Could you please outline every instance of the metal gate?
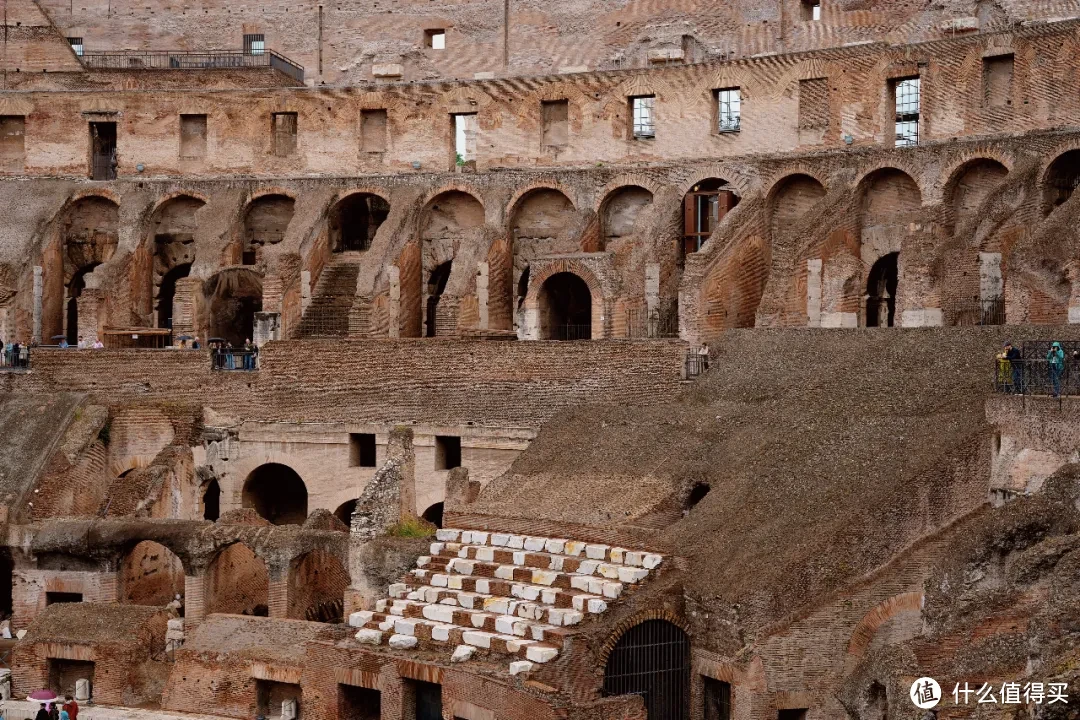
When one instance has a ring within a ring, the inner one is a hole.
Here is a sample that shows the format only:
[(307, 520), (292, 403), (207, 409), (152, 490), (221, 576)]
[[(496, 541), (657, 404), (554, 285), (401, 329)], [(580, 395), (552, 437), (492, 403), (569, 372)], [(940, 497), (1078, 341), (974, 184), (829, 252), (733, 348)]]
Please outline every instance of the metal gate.
[(690, 665), (690, 648), (688, 636), (680, 627), (663, 620), (648, 620), (627, 630), (613, 648), (606, 665), (603, 692), (606, 696), (637, 694), (643, 697), (649, 720), (687, 720), (689, 715)]

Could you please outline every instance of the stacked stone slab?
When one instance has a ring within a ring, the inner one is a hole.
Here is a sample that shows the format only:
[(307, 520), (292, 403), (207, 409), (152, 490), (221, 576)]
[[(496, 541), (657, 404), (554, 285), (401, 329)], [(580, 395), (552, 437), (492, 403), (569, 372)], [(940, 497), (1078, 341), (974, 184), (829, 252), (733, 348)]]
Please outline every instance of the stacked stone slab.
[(532, 663), (546, 663), (557, 657), (573, 627), (591, 615), (603, 614), (610, 602), (619, 598), (627, 587), (641, 583), (664, 560), (660, 555), (574, 540), (450, 529), (438, 530), (429, 555), (418, 558), (416, 567), (402, 582), (390, 585), (388, 598), (378, 601), (374, 610), (350, 614), (349, 623), (359, 629), (355, 639), (364, 644), (386, 644), (397, 649), (451, 647), (453, 661), (467, 661), (478, 650), (509, 655), (512, 674), (527, 672)]

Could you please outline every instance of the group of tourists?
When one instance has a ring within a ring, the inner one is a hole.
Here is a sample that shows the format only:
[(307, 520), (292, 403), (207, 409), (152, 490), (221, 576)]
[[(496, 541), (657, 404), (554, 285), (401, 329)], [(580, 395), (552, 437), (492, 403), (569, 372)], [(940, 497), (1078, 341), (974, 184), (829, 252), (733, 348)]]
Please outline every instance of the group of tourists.
[(62, 706), (58, 705), (57, 702), (42, 702), (34, 720), (77, 720), (79, 709), (78, 704), (71, 695), (67, 695)]
[[(97, 339), (92, 343), (87, 340), (82, 336), (78, 336), (76, 347), (78, 349), (102, 349), (105, 347), (103, 342), (99, 339)], [(62, 349), (67, 349), (73, 347), (67, 342), (66, 338), (62, 338), (57, 346)]]
[(240, 348), (234, 348), (228, 340), (216, 341), (211, 341), (210, 347), (213, 355), (215, 368), (225, 370), (255, 370), (258, 365), (259, 347), (248, 337)]
[(29, 347), (26, 343), (12, 342), (5, 342), (0, 338), (0, 367), (21, 368), (26, 368), (29, 364)]
[[(1011, 342), (1006, 342), (1003, 349), (996, 355), (997, 367), (996, 383), (1002, 392), (1020, 394), (1034, 390), (1043, 390), (1039, 386), (1045, 384), (1045, 389), (1054, 397), (1060, 397), (1062, 389), (1062, 381), (1069, 366), (1065, 352), (1060, 342), (1053, 341), (1044, 358), (1025, 358), (1020, 349), (1013, 346)], [(1072, 365), (1077, 367), (1077, 377), (1080, 377), (1080, 349), (1071, 353), (1070, 361)], [(1043, 372), (1045, 367), (1045, 381)]]

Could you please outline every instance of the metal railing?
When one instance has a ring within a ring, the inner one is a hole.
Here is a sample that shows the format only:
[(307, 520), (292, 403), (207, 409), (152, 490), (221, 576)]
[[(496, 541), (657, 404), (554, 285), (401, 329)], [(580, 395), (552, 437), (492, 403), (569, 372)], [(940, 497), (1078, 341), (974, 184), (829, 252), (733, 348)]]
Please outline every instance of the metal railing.
[(700, 348), (691, 348), (687, 350), (684, 362), (684, 375), (687, 380), (696, 378), (701, 375), (709, 369), (711, 358), (710, 354), (702, 353)]
[(256, 53), (247, 53), (241, 50), (169, 51), (126, 51), (85, 51), (82, 57), (85, 66), (92, 69), (115, 70), (191, 70), (230, 69), (256, 67), (271, 67), (300, 82), (304, 81), (304, 67), (272, 50), (266, 50)]
[(563, 341), (592, 340), (592, 328), (590, 324), (565, 324), (554, 327), (551, 339)]
[(985, 300), (974, 298), (954, 304), (951, 310), (952, 320), (951, 324), (955, 326), (979, 326), (1002, 325), (1006, 324), (1005, 313), (1005, 303), (1004, 298), (999, 298)]
[(30, 347), (26, 345), (7, 344), (0, 347), (0, 369), (9, 370), (24, 370), (29, 368), (30, 356)]
[(1059, 359), (1050, 355), (1052, 341), (1027, 341), (1014, 346), (1018, 357), (1008, 358), (1004, 351), (998, 354), (994, 361), (993, 385), (996, 392), (1007, 394), (1062, 396), (1080, 396), (1080, 342), (1059, 342), (1062, 352)]
[(678, 308), (676, 304), (668, 304), (650, 311), (643, 308), (627, 308), (626, 313), (626, 333), (628, 338), (675, 338), (679, 336)]
[(259, 369), (258, 351), (253, 351), (226, 349), (215, 349), (211, 351), (212, 369), (223, 371), (254, 371)]

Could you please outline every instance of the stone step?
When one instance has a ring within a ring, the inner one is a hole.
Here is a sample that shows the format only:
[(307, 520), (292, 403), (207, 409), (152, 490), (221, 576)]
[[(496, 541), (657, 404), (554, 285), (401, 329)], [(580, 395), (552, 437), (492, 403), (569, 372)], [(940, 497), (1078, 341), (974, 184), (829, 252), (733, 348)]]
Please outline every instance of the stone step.
[(649, 571), (643, 567), (627, 565), (547, 553), (478, 546), (461, 546), (451, 543), (433, 543), (429, 549), (432, 555), (428, 556), (433, 566), (447, 567), (438, 560), (447, 559), (473, 560), (483, 563), (490, 563), (542, 570), (549, 570), (574, 574), (603, 576), (608, 579), (633, 584), (639, 582), (647, 577)]
[(483, 611), (476, 611), (444, 605), (405, 600), (398, 600), (384, 612), (375, 611), (365, 626), (386, 630), (384, 623), (401, 619), (420, 622), (423, 626), (443, 626), (471, 631), (475, 630), (525, 639), (562, 647), (570, 630), (540, 622), (514, 616)]
[[(558, 647), (552, 644), (510, 634), (489, 631), (467, 626), (452, 625), (415, 617), (401, 617), (372, 613), (370, 619), (358, 628), (355, 638), (364, 644), (387, 644), (398, 649), (407, 649), (421, 647), (425, 649), (437, 649), (441, 646), (451, 645), (455, 646), (466, 645), (476, 648), (509, 655), (539, 663), (548, 662), (558, 656), (561, 646), (561, 638)], [(363, 613), (354, 613), (350, 620), (355, 626), (354, 617)]]
[(431, 558), (426, 564), (412, 571), (414, 576), (423, 579), (431, 578), (426, 583), (438, 587), (449, 587), (455, 589), (466, 589), (458, 586), (458, 576), (466, 576), (494, 580), (502, 580), (512, 583), (568, 590), (576, 590), (601, 595), (609, 599), (619, 598), (625, 585), (618, 577), (621, 571), (627, 573), (636, 584), (648, 573), (642, 569), (624, 568), (615, 571), (615, 578), (532, 568), (456, 558)]
[[(462, 608), (468, 610), (482, 611), (540, 621), (555, 626), (568, 626), (578, 624), (589, 611), (588, 600), (603, 600), (597, 596), (585, 594), (572, 595), (567, 593), (560, 607), (553, 603), (546, 604), (541, 601), (529, 601), (519, 597), (484, 594), (472, 591), (459, 590), (422, 585), (418, 585), (409, 590), (406, 594), (394, 598)], [(574, 604), (580, 605), (582, 610), (575, 609)], [(574, 602), (574, 597), (580, 597), (578, 603)], [(599, 604), (594, 604), (593, 608), (599, 608)], [(553, 591), (546, 590), (549, 594)]]
[(664, 557), (658, 554), (634, 551), (602, 544), (593, 544), (565, 539), (448, 529), (441, 529), (436, 531), (436, 540), (441, 543), (454, 544), (460, 546), (485, 546), (545, 553), (645, 568), (651, 570), (660, 565)]
[[(573, 609), (586, 613), (597, 614), (606, 610), (607, 601), (611, 599), (604, 596), (602, 586), (597, 586), (600, 592), (594, 592), (590, 587), (563, 589), (485, 577), (435, 574), (429, 574), (422, 570), (414, 570), (411, 578), (406, 579), (405, 587), (414, 589), (427, 586), (454, 591), (462, 591), (484, 597), (500, 597), (530, 602), (561, 609)], [(407, 591), (402, 591), (391, 595), (404, 598)], [(603, 603), (589, 603), (593, 598), (599, 599)]]

